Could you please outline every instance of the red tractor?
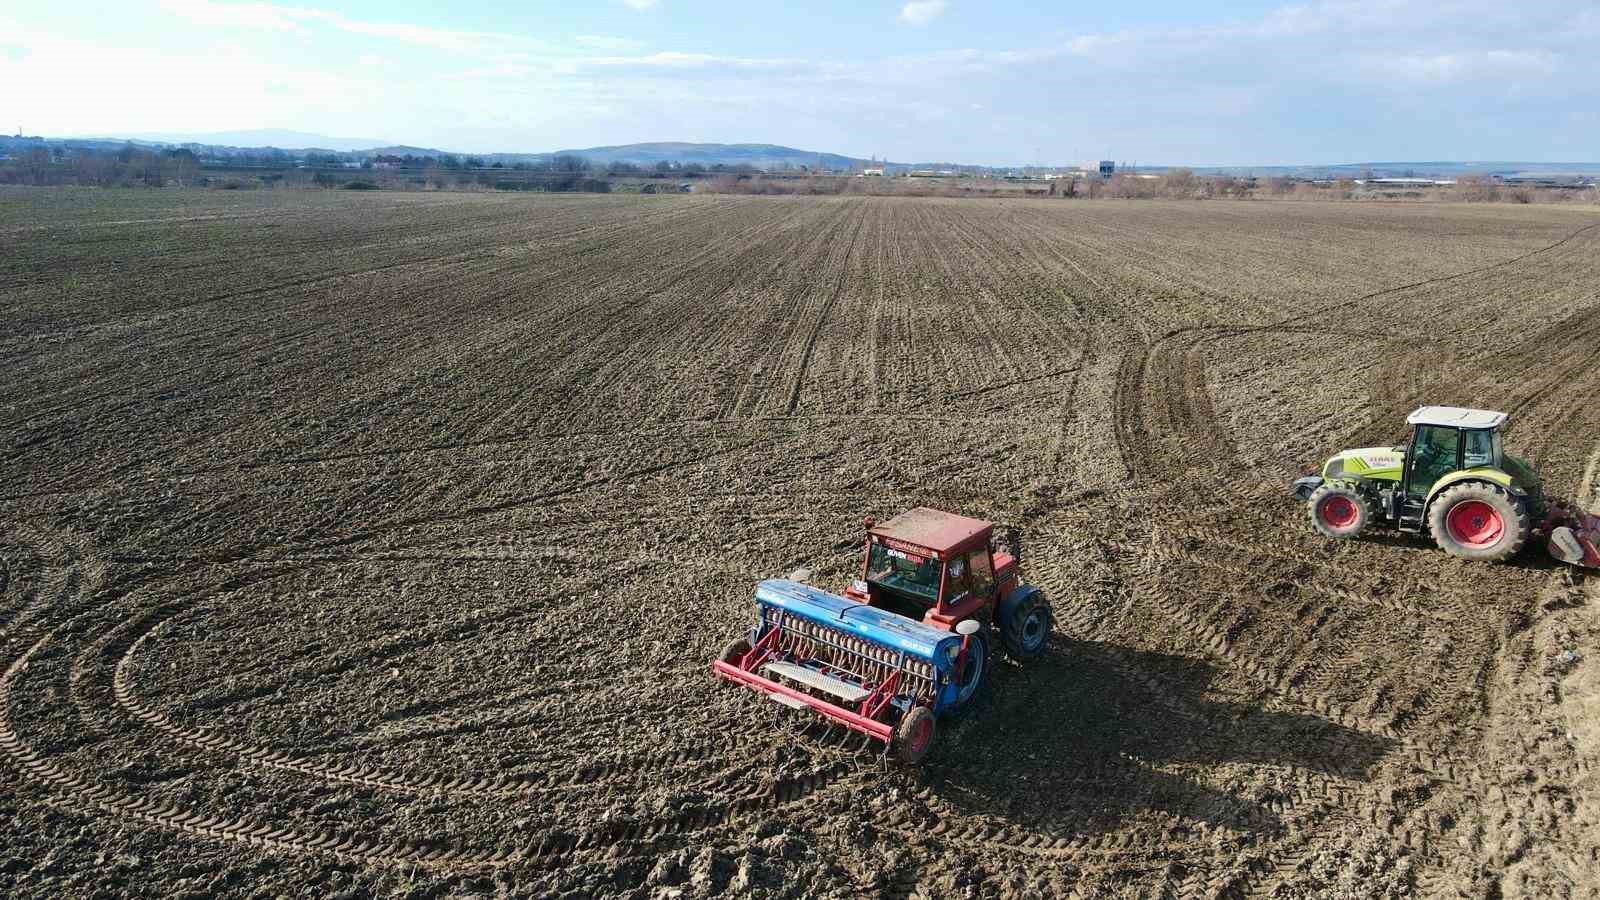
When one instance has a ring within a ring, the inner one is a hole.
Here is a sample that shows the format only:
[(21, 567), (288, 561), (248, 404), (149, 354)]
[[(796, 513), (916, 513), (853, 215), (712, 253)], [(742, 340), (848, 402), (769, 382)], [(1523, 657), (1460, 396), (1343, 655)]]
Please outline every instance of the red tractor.
[(807, 709), (892, 746), (904, 762), (917, 763), (929, 752), (937, 718), (966, 708), (978, 693), (1001, 646), (1016, 660), (1034, 659), (1044, 651), (1052, 622), (1051, 607), (1038, 588), (1020, 581), (1017, 555), (994, 548), (992, 523), (919, 506), (880, 525), (868, 519), (865, 557), (860, 575), (840, 596), (795, 581), (774, 579), (760, 582), (755, 590), (756, 618), (749, 637), (733, 641), (712, 665), (718, 676), (761, 692), (780, 704)]

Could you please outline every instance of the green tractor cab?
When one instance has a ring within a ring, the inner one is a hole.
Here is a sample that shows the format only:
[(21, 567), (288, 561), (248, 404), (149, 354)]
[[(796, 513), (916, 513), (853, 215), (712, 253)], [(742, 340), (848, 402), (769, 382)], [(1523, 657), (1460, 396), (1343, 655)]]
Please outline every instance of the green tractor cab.
[(1320, 475), (1298, 478), (1292, 487), (1296, 497), (1307, 502), (1309, 519), (1315, 531), (1332, 538), (1355, 538), (1377, 523), (1411, 534), (1427, 531), (1442, 550), (1462, 558), (1499, 561), (1518, 553), (1532, 530), (1531, 522), (1543, 512), (1543, 496), (1537, 473), (1524, 460), (1504, 453), (1501, 432), (1509, 417), (1502, 412), (1429, 405), (1415, 410), (1406, 420), (1413, 429), (1410, 442), (1399, 447), (1349, 449), (1327, 460)]

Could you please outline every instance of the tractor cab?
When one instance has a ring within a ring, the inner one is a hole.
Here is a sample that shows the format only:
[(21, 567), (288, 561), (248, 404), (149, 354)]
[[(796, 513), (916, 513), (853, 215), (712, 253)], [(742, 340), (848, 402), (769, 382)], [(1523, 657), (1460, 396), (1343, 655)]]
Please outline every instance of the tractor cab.
[(1015, 586), (1017, 567), (1014, 555), (993, 549), (993, 523), (923, 507), (917, 507), (880, 524), (867, 520), (866, 552), (862, 574), (846, 591), (846, 597), (948, 630), (959, 620), (975, 617), (986, 620), (993, 611), (997, 591), (1004, 592)]
[(1503, 471), (1505, 459), (1500, 429), (1509, 418), (1505, 413), (1453, 407), (1430, 406), (1417, 409), (1406, 420), (1413, 429), (1411, 439), (1404, 448), (1404, 461), (1399, 490), (1394, 493), (1394, 514), (1402, 530), (1422, 531), (1427, 503), (1440, 481), (1453, 473), (1479, 469)]

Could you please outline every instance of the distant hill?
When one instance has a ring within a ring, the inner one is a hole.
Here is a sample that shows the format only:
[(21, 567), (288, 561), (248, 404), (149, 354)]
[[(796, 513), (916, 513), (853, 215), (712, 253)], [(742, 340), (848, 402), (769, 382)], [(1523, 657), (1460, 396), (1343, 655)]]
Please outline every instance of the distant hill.
[(352, 152), (375, 156), (382, 155), (404, 156), (408, 155), (420, 157), (427, 156), (439, 157), (447, 155), (466, 156), (482, 156), (477, 154), (458, 154), (443, 150), (405, 145), (391, 145), (387, 146), (360, 148)]
[[(850, 169), (866, 164), (868, 160), (831, 153), (806, 150), (771, 144), (745, 144), (654, 142), (563, 150), (550, 154), (539, 154), (536, 158), (546, 158), (553, 155), (572, 155), (581, 156), (600, 166), (621, 161), (650, 167), (659, 162), (698, 163), (705, 165), (747, 165), (766, 169), (790, 166), (822, 167), (835, 170)], [(485, 158), (500, 159), (500, 154), (488, 154)]]
[[(313, 133), (278, 129), (258, 129), (195, 134), (147, 133), (121, 137), (49, 138), (0, 136), (0, 150), (13, 151), (41, 145), (101, 150), (116, 149), (129, 143), (151, 147), (187, 145), (225, 156), (281, 151), (297, 157), (310, 152), (348, 153), (347, 160), (379, 155), (474, 158), (489, 164), (541, 163), (559, 155), (581, 156), (597, 166), (623, 162), (649, 167), (661, 162), (777, 169), (820, 166), (833, 171), (858, 170), (871, 162), (867, 159), (771, 144), (735, 143), (652, 142), (539, 152), (470, 153), (387, 143), (373, 139), (332, 137)], [(1368, 172), (1377, 177), (1453, 177), (1465, 174), (1490, 174), (1502, 177), (1557, 176), (1600, 177), (1600, 162), (1471, 161), (1390, 161), (1341, 164), (1189, 167), (1199, 174), (1261, 176), (1285, 175), (1300, 178), (1357, 178)], [(878, 162), (892, 173), (917, 168), (981, 174), (1015, 167), (923, 162), (916, 163)], [(1169, 166), (1140, 165), (1140, 172), (1161, 172)]]
[[(1469, 174), (1489, 174), (1503, 177), (1556, 176), (1600, 176), (1600, 163), (1508, 161), (1386, 161), (1329, 165), (1222, 167), (1200, 167), (1193, 170), (1202, 174), (1274, 176), (1282, 175), (1301, 178), (1357, 178), (1369, 172), (1376, 177), (1454, 177)], [(1153, 169), (1142, 165), (1140, 169)]]
[[(369, 138), (341, 138), (305, 132), (277, 129), (252, 129), (245, 130), (195, 134), (161, 133), (144, 133), (128, 135), (134, 140), (172, 144), (196, 144), (240, 148), (310, 149), (348, 152), (377, 147), (386, 142)], [(436, 154), (440, 151), (427, 151)]]

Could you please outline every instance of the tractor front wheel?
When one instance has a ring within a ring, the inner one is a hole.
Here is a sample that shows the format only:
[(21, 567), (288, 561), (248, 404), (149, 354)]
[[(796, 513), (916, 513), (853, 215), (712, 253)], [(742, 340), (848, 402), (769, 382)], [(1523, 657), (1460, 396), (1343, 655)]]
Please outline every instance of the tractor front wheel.
[(925, 707), (918, 706), (913, 708), (902, 717), (894, 733), (894, 745), (899, 758), (907, 764), (916, 765), (925, 757), (931, 747), (935, 730), (934, 715)]
[(1530, 530), (1530, 519), (1525, 507), (1500, 486), (1484, 482), (1466, 482), (1446, 489), (1432, 503), (1428, 516), (1430, 530), (1437, 545), (1451, 555), (1472, 560), (1501, 561), (1510, 558), (1520, 550)]
[(955, 681), (956, 696), (944, 711), (947, 716), (959, 717), (973, 706), (987, 684), (989, 670), (991, 666), (991, 644), (987, 629), (969, 635), (966, 658)]
[(1001, 638), (1008, 655), (1020, 662), (1040, 657), (1045, 650), (1053, 619), (1051, 607), (1043, 595), (1035, 592), (1020, 601), (1001, 625)]
[(1349, 482), (1335, 481), (1324, 484), (1313, 492), (1308, 502), (1309, 515), (1313, 528), (1319, 533), (1327, 537), (1339, 539), (1355, 538), (1367, 528), (1373, 517), (1373, 512), (1368, 498)]

